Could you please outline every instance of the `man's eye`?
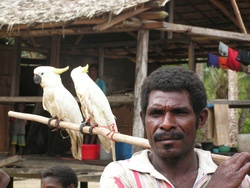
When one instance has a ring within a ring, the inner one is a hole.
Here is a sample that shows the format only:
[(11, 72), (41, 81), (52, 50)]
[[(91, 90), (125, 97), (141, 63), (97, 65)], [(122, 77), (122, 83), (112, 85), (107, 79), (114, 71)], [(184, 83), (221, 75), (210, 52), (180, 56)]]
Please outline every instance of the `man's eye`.
[(161, 110), (155, 109), (151, 111), (150, 114), (151, 115), (159, 115), (163, 114), (163, 111)]
[(174, 114), (187, 114), (188, 112), (186, 110), (180, 109), (176, 109), (171, 112)]

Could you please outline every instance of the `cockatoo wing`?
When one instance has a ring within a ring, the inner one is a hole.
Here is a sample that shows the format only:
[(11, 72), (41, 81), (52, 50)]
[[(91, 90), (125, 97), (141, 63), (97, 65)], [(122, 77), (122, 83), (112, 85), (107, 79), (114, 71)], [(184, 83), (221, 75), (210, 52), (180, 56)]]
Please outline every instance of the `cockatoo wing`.
[[(76, 90), (78, 96), (82, 106), (85, 106), (81, 108), (84, 109), (83, 114), (86, 118), (91, 120), (90, 121), (91, 125), (96, 124), (100, 126), (104, 127), (116, 132), (118, 131), (117, 128), (114, 115), (113, 115), (108, 101), (105, 94), (103, 98), (103, 93), (100, 89), (101, 93), (99, 92), (99, 88), (94, 87), (96, 86), (99, 87), (94, 83), (93, 87), (91, 87), (86, 90), (89, 92), (84, 92), (80, 90)], [(112, 157), (114, 161), (115, 159), (115, 142), (101, 135), (97, 135), (105, 151), (109, 153), (111, 149), (112, 151)]]
[[(43, 103), (45, 107), (51, 115), (53, 117), (57, 116), (57, 118), (62, 120), (68, 122), (74, 123), (80, 125), (83, 119), (77, 103), (75, 99), (69, 92), (66, 88), (62, 87), (56, 87), (58, 88), (53, 88), (54, 91), (51, 90), (47, 91), (45, 90), (43, 97)], [(71, 141), (71, 148), (73, 157), (80, 160), (82, 159), (81, 152), (81, 146), (83, 142), (83, 137), (81, 133), (70, 129), (66, 129), (70, 137)]]
[(76, 100), (75, 99), (67, 89), (62, 86), (50, 89), (46, 89), (44, 90), (43, 99), (43, 104), (46, 110), (50, 113), (52, 117), (57, 116), (58, 118), (68, 122), (71, 122), (76, 124), (80, 124), (82, 120), (83, 119)]

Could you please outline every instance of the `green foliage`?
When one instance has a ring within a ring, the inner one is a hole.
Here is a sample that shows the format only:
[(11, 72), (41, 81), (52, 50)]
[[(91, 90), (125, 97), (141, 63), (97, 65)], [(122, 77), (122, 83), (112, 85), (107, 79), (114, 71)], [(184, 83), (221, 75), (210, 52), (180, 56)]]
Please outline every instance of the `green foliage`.
[[(240, 133), (250, 133), (250, 115), (249, 112), (244, 123), (244, 127), (243, 125), (242, 129)], [(241, 114), (242, 113), (242, 109), (239, 109), (239, 118)]]
[(0, 44), (7, 45), (14, 45), (14, 38), (0, 38)]
[(210, 67), (205, 67), (204, 70), (204, 84), (207, 92), (208, 100), (221, 99), (227, 99), (228, 91), (228, 76), (227, 71), (226, 71), (222, 69), (218, 69)]
[(239, 74), (238, 77), (239, 77), (238, 82), (239, 99), (240, 100), (246, 100), (247, 98), (247, 90), (250, 86), (250, 76), (249, 74), (241, 73), (237, 73)]
[[(248, 74), (243, 73), (239, 73), (238, 86), (239, 96), (239, 100), (250, 100), (250, 75)], [(250, 114), (248, 109), (244, 109), (244, 110), (248, 110), (248, 113), (245, 120), (243, 125), (241, 129), (241, 133), (250, 133)], [(243, 114), (243, 109), (240, 109), (239, 112), (239, 117), (240, 119)]]
[[(37, 52), (32, 52), (22, 51), (21, 53), (21, 57), (24, 58), (39, 59), (45, 59), (46, 57), (44, 55)], [(12, 45), (13, 46), (15, 42), (14, 38), (0, 38), (0, 44), (8, 45)], [(22, 46), (26, 46), (23, 42), (22, 45)]]
[[(206, 64), (204, 67), (204, 84), (207, 92), (208, 100), (223, 99), (227, 99), (228, 87), (228, 78), (227, 71), (221, 70), (223, 69), (218, 69), (210, 67), (206, 67)], [(241, 100), (250, 100), (250, 92), (249, 95), (250, 89), (250, 75), (246, 74), (242, 72), (238, 72), (238, 99)], [(244, 133), (250, 133), (250, 114), (248, 113), (241, 132)], [(243, 109), (238, 110), (239, 114), (239, 118), (241, 118), (242, 113)]]

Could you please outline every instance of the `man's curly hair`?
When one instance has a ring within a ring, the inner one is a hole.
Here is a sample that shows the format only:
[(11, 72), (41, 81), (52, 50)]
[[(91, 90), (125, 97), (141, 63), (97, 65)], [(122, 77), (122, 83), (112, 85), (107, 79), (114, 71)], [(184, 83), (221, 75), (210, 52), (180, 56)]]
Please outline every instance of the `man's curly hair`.
[(43, 179), (47, 177), (53, 177), (55, 178), (62, 184), (63, 188), (67, 188), (70, 184), (73, 184), (75, 187), (76, 188), (78, 187), (78, 179), (76, 174), (70, 167), (66, 166), (56, 166), (49, 168), (42, 172), (41, 177)]
[(203, 109), (207, 106), (207, 98), (206, 91), (203, 84), (195, 73), (182, 67), (176, 66), (171, 67), (162, 67), (156, 70), (149, 75), (144, 81), (141, 90), (141, 104), (142, 114), (145, 118), (146, 110), (148, 105), (148, 101), (149, 95), (153, 90), (168, 91), (186, 91), (189, 93), (191, 106), (192, 106), (196, 117), (198, 117)]

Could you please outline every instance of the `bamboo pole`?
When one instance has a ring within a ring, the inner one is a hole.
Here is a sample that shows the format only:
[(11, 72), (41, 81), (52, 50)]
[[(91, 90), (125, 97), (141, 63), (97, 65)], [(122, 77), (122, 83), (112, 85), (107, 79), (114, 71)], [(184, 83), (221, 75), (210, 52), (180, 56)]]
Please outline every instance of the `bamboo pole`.
[[(93, 130), (93, 134), (99, 134), (113, 140), (117, 142), (123, 142), (134, 145), (149, 149), (150, 149), (150, 146), (148, 140), (144, 138), (135, 137), (118, 133), (114, 133), (114, 134), (107, 129), (102, 127), (95, 127)], [(29, 121), (33, 121), (48, 125), (49, 120), (50, 119), (45, 117), (37, 115), (32, 114), (9, 111), (8, 116), (20, 119), (24, 119)], [(61, 121), (59, 124), (60, 127), (66, 129), (70, 129), (78, 131), (80, 130), (80, 125), (74, 124), (69, 122), (65, 122)], [(218, 165), (222, 162), (230, 158), (229, 156), (225, 156), (216, 154), (211, 154), (212, 156), (213, 161)], [(86, 126), (82, 128), (82, 132), (89, 134), (89, 127)], [(50, 120), (50, 126), (56, 127), (56, 120), (52, 120), (51, 122)]]
[(240, 11), (236, 2), (236, 0), (231, 0), (231, 3), (233, 7), (235, 15), (238, 21), (239, 25), (240, 28), (243, 33), (247, 34), (247, 31), (241, 16)]
[[(135, 137), (118, 133), (114, 133), (109, 130), (109, 129), (101, 127), (95, 127), (92, 133), (104, 136), (117, 142), (123, 142), (134, 145), (138, 145), (144, 148), (151, 148), (147, 139)], [(8, 114), (8, 116), (13, 117), (20, 119), (24, 119), (26, 120), (33, 121), (48, 125), (49, 118), (48, 118), (41, 116), (32, 114), (9, 111)], [(59, 124), (59, 127), (66, 129), (70, 129), (72, 130), (79, 131), (80, 125), (75, 124), (73, 123), (61, 121)], [(90, 127), (86, 126), (82, 128), (82, 130), (83, 132), (89, 134), (89, 128)], [(56, 127), (56, 120), (52, 120), (50, 123), (50, 126), (55, 127)]]
[(221, 9), (223, 13), (227, 16), (228, 16), (228, 18), (238, 26), (242, 32), (243, 33), (247, 34), (247, 31), (241, 16), (240, 13), (238, 6), (235, 0), (231, 0), (231, 3), (233, 7), (235, 15), (237, 19), (236, 20), (232, 13), (227, 9), (225, 7), (220, 1), (216, 0), (210, 0), (214, 5)]

